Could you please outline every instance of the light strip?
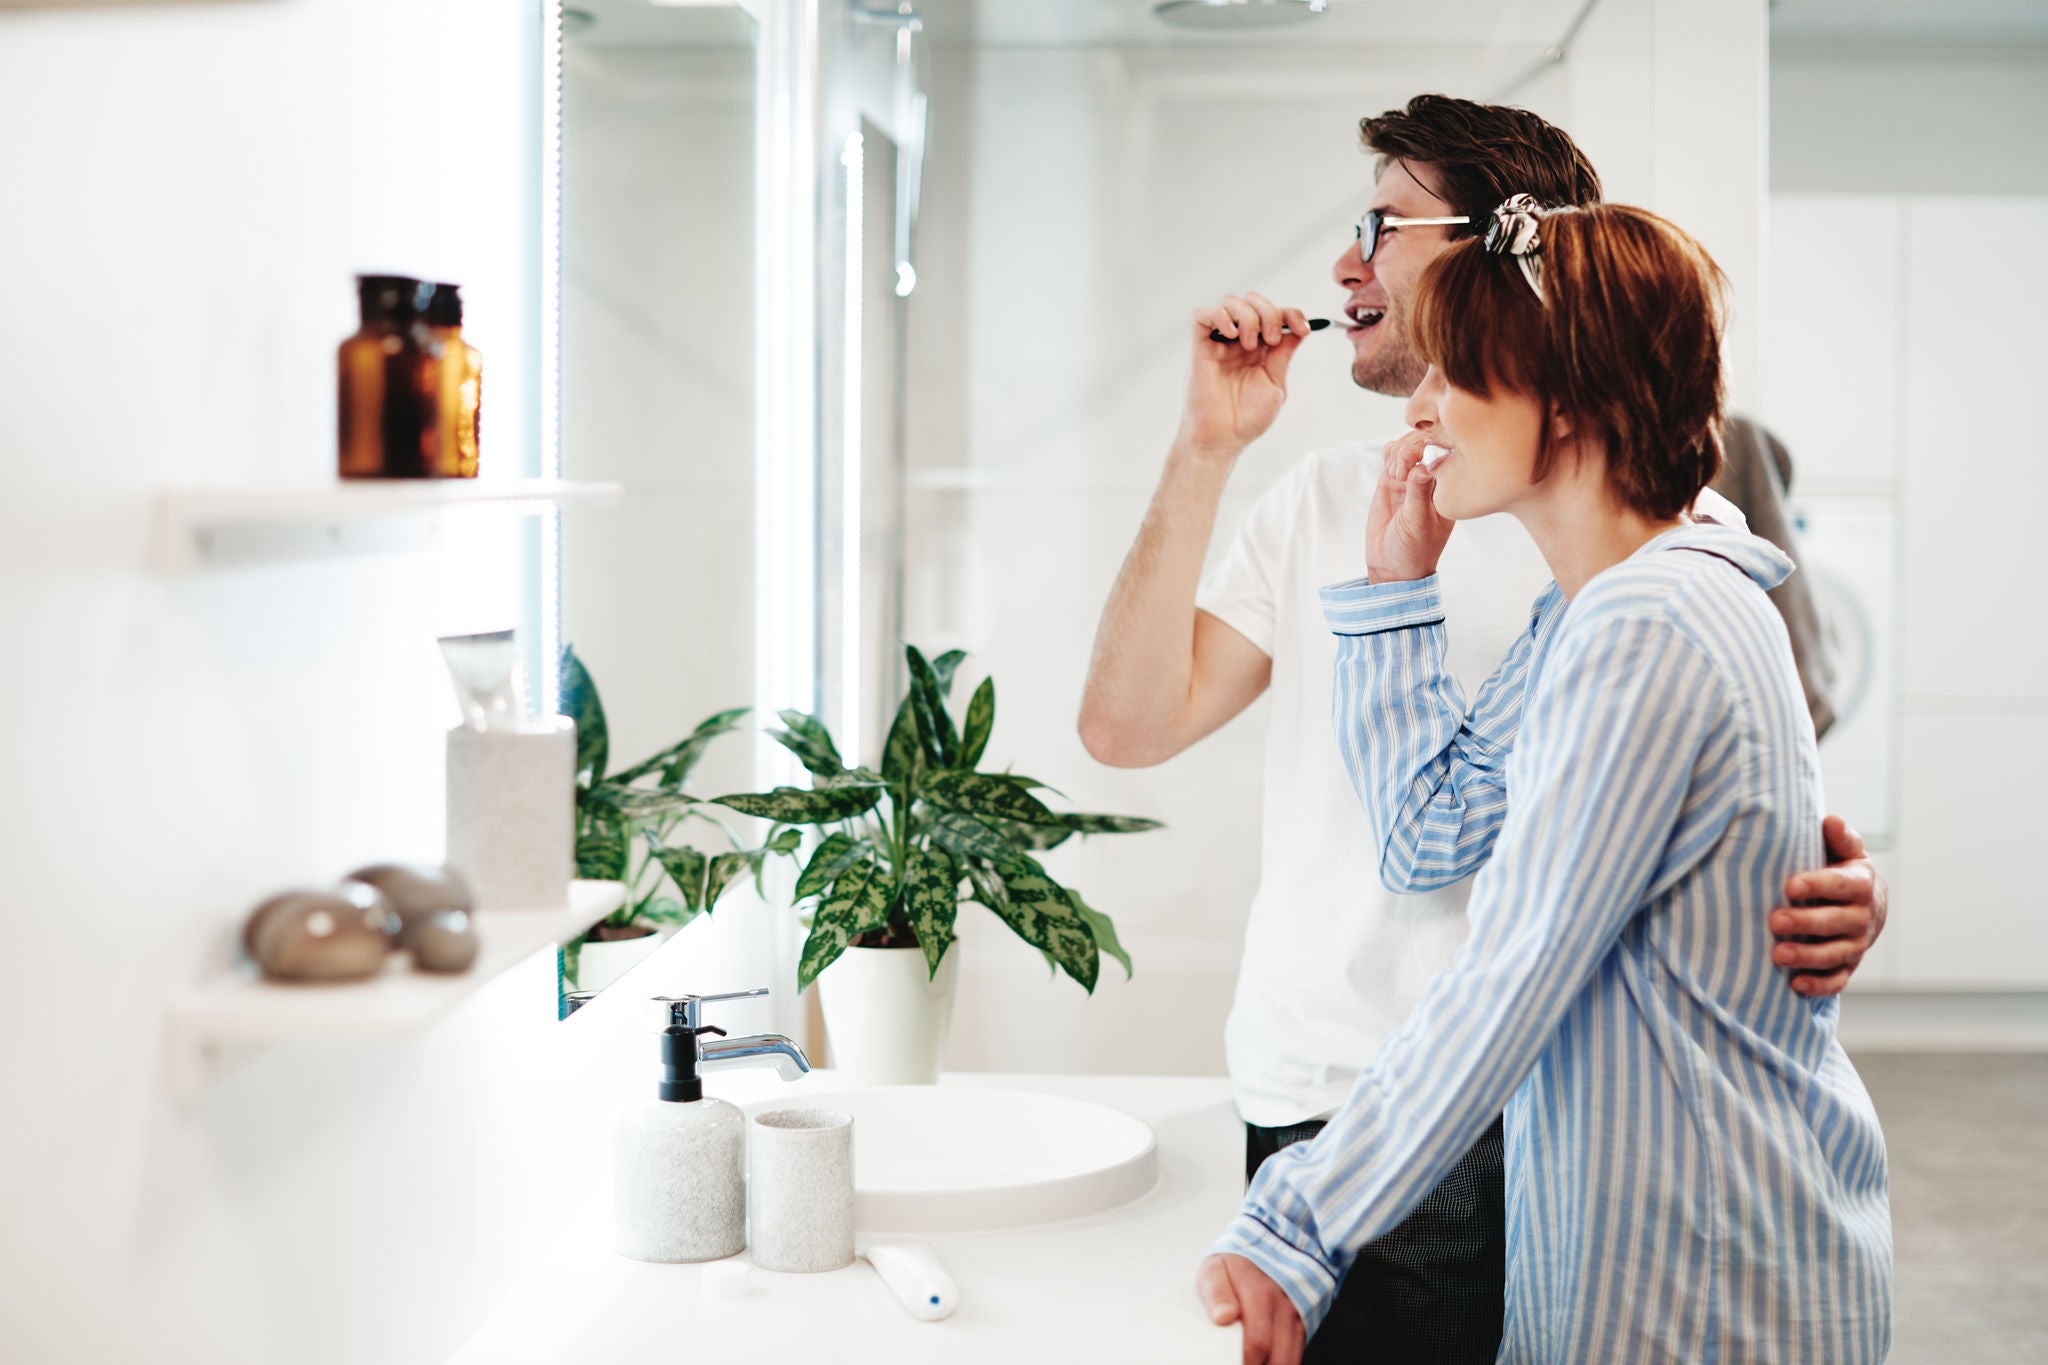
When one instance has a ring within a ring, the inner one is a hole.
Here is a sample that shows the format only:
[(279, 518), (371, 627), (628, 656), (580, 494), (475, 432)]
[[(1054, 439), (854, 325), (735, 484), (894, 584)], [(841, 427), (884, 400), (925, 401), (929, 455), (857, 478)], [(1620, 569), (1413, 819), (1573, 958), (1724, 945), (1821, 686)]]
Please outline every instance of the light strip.
[[(539, 362), (538, 393), (537, 477), (552, 480), (561, 478), (560, 403), (562, 147), (562, 81), (561, 6), (558, 0), (543, 0), (541, 11), (541, 59), (539, 293), (537, 316)], [(532, 710), (545, 717), (559, 710), (558, 666), (562, 638), (560, 576), (561, 560), (560, 510), (552, 504), (537, 518), (538, 575), (537, 642), (532, 654), (538, 675), (531, 680)]]
[(864, 140), (857, 130), (849, 135), (840, 159), (846, 175), (845, 204), (844, 319), (842, 399), (841, 620), (839, 645), (841, 682), (840, 718), (842, 752), (858, 763), (863, 752), (861, 731), (862, 555), (863, 468), (862, 464), (863, 384)]

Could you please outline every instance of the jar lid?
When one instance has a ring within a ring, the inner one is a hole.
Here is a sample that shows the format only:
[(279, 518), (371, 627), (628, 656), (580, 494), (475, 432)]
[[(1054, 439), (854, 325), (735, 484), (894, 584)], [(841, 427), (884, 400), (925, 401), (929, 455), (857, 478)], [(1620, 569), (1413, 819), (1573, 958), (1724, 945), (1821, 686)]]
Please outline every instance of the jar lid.
[(428, 287), (415, 278), (392, 275), (357, 275), (357, 286), (364, 322), (407, 320), (421, 311)]
[(431, 296), (427, 306), (427, 321), (433, 326), (461, 327), (463, 320), (463, 304), (459, 292), (460, 286), (448, 283), (436, 283), (430, 286)]

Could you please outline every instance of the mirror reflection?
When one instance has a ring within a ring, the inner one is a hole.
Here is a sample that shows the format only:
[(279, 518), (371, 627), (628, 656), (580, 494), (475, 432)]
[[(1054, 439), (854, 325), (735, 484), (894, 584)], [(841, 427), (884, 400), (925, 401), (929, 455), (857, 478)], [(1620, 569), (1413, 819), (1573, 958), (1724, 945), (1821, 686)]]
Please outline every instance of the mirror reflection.
[(658, 793), (743, 791), (751, 776), (750, 742), (732, 711), (751, 702), (753, 673), (754, 291), (755, 21), (738, 5), (657, 7), (640, 0), (594, 0), (562, 12), (561, 445), (564, 477), (621, 482), (627, 495), (612, 515), (565, 520), (561, 542), (561, 633), (578, 665), (565, 674), (564, 703), (586, 723), (602, 710), (605, 754), (596, 795), (631, 787), (637, 807), (625, 813), (586, 792), (578, 813), (582, 874), (625, 877), (631, 888), (627, 905), (563, 955), (563, 993), (600, 991), (752, 870), (716, 859), (740, 851), (721, 826), (679, 802), (660, 809)]

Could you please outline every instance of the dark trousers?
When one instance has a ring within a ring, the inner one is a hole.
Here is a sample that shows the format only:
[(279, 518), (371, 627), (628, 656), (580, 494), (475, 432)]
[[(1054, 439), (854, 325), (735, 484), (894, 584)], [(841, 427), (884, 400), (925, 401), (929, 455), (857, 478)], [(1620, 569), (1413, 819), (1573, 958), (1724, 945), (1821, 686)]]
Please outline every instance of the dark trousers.
[[(1489, 1130), (1402, 1224), (1361, 1250), (1342, 1283), (1335, 1303), (1305, 1351), (1305, 1365), (1493, 1365), (1501, 1342), (1504, 1292), (1505, 1216), (1501, 1121), (1497, 1118)], [(1246, 1174), (1248, 1183), (1264, 1160), (1288, 1145), (1314, 1137), (1324, 1126), (1321, 1121), (1280, 1128), (1247, 1127)]]

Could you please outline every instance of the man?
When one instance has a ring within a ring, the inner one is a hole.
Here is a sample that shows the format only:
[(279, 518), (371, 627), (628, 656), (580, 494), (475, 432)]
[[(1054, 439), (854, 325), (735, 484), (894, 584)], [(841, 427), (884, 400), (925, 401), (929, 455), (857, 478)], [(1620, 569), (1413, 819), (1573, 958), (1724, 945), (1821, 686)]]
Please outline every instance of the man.
[[(1308, 330), (1304, 315), (1252, 293), (1194, 313), (1192, 369), (1185, 411), (1153, 501), (1102, 616), (1079, 722), (1083, 741), (1098, 760), (1124, 767), (1161, 763), (1226, 723), (1270, 687), (1273, 693), (1265, 751), (1261, 866), (1225, 1048), (1239, 1109), (1247, 1129), (1247, 1178), (1272, 1153), (1315, 1134), (1464, 937), (1466, 885), (1401, 897), (1383, 890), (1371, 833), (1338, 755), (1330, 721), (1335, 642), (1321, 618), (1317, 589), (1354, 576), (1382, 463), (1379, 448), (1359, 442), (1306, 456), (1248, 511), (1224, 559), (1204, 582), (1201, 565), (1234, 459), (1269, 427), (1284, 403), (1286, 371)], [(1371, 209), (1332, 273), (1346, 295), (1354, 383), (1377, 393), (1409, 395), (1427, 370), (1406, 335), (1406, 309), (1425, 266), (1455, 239), (1480, 233), (1493, 207), (1517, 192), (1551, 205), (1598, 202), (1599, 178), (1566, 133), (1524, 111), (1429, 95), (1361, 124), (1362, 142), (1380, 161)], [(1306, 1359), (1491, 1363), (1500, 1341), (1504, 1265), (1500, 1130), (1498, 1123), (1404, 1224), (1360, 1253)], [(1839, 992), (1882, 927), (1884, 894), (1855, 834), (1829, 820), (1830, 867), (1793, 878), (1770, 927), (1788, 940), (1775, 951), (1793, 990), (1810, 996)], [(1523, 530), (1503, 517), (1464, 526), (1440, 569), (1452, 632), (1451, 665), (1470, 695), (1523, 629), (1548, 572)], [(1270, 1297), (1238, 1303), (1250, 1264), (1213, 1256), (1203, 1263), (1200, 1290), (1219, 1324), (1245, 1319), (1247, 1347), (1272, 1328)]]

